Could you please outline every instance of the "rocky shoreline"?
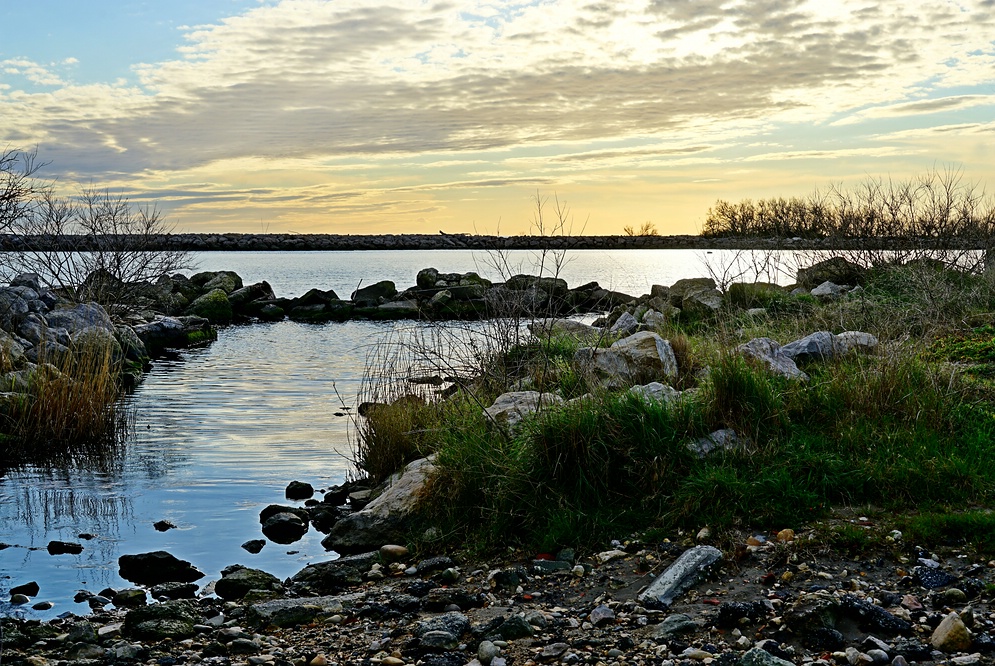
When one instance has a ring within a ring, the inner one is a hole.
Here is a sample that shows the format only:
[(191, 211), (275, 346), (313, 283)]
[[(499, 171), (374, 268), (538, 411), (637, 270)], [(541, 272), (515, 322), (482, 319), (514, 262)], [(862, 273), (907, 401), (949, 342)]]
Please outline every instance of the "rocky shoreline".
[[(52, 622), (3, 619), (3, 663), (15, 666), (140, 663), (161, 666), (189, 663), (250, 666), (407, 666), (535, 666), (539, 664), (610, 666), (713, 664), (749, 666), (913, 664), (932, 663), (965, 666), (995, 662), (995, 608), (992, 603), (995, 563), (949, 547), (937, 553), (905, 542), (897, 530), (880, 539), (884, 546), (857, 556), (831, 549), (824, 525), (727, 536), (725, 553), (707, 544), (713, 538), (709, 530), (652, 541), (633, 537), (580, 558), (569, 548), (554, 554), (513, 551), (485, 562), (458, 554), (422, 557), (389, 543), (374, 551), (313, 563), (285, 581), (240, 564), (227, 567), (220, 578), (199, 589), (194, 582), (204, 574), (163, 552), (121, 557), (122, 575), (141, 583), (134, 588), (77, 594), (77, 603), (88, 602), (94, 612), (85, 618), (68, 612)], [(863, 516), (837, 520), (852, 528), (881, 536), (886, 528)], [(31, 583), (17, 587), (20, 604), (39, 588)]]
[[(537, 236), (529, 235), (505, 236), (439, 232), (435, 234), (323, 234), (183, 233), (146, 236), (30, 236), (0, 235), (0, 251), (76, 251), (116, 249), (151, 251), (282, 251), (437, 250), (441, 249), (504, 250), (666, 249), (775, 249), (816, 250), (849, 249), (879, 250), (961, 246), (955, 240), (899, 237), (848, 238), (708, 237), (697, 235), (673, 235)], [(976, 242), (965, 239), (963, 249), (979, 249)]]

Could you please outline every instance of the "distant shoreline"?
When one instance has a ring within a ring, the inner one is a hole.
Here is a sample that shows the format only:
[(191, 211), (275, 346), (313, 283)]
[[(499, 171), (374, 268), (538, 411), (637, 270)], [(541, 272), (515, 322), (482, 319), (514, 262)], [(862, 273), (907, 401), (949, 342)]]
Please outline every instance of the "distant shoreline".
[[(544, 250), (633, 249), (758, 250), (903, 249), (928, 247), (932, 244), (952, 247), (951, 239), (916, 239), (888, 237), (841, 239), (806, 239), (729, 237), (711, 238), (695, 235), (627, 236), (505, 236), (458, 234), (440, 234), (388, 234), (378, 235), (328, 234), (243, 234), (239, 233), (169, 234), (150, 236), (26, 236), (0, 235), (0, 251), (89, 251), (102, 249), (197, 251), (278, 251), (446, 250), (452, 249), (487, 250)], [(971, 249), (972, 243), (965, 243), (964, 249)]]

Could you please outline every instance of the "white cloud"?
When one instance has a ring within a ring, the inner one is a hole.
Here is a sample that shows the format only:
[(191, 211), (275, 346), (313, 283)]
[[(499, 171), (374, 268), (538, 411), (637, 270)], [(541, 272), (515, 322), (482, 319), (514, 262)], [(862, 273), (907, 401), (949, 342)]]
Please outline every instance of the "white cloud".
[[(189, 28), (175, 60), (134, 65), (140, 86), (118, 81), (82, 87), (68, 82), (55, 69), (24, 60), (0, 61), (0, 69), (11, 75), (0, 86), (0, 118), (14, 140), (39, 144), (58, 168), (90, 177), (145, 178), (216, 165), (240, 165), (246, 178), (262, 177), (260, 165), (298, 161), (327, 176), (344, 171), (411, 169), (411, 156), (429, 155), (425, 173), (457, 168), (459, 161), (526, 167), (523, 178), (535, 178), (544, 166), (557, 171), (635, 166), (722, 163), (722, 158), (696, 156), (702, 149), (769, 141), (764, 134), (776, 123), (819, 124), (844, 116), (839, 124), (894, 117), (930, 117), (991, 102), (970, 90), (995, 83), (995, 13), (990, 0), (915, 0), (886, 6), (861, 0), (641, 0), (545, 0), (534, 2), (387, 0), (284, 0), (261, 5), (217, 24)], [(890, 155), (894, 148), (849, 146), (823, 150), (793, 145), (751, 160)], [(55, 90), (29, 92), (16, 76)], [(545, 149), (546, 160), (526, 153), (537, 146)], [(414, 180), (435, 186), (425, 174)]]

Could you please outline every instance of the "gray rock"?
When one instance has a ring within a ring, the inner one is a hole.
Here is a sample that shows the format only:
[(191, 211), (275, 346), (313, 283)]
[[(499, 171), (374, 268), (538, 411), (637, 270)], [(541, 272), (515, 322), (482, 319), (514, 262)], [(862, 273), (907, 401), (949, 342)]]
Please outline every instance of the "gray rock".
[(119, 591), (112, 597), (112, 603), (118, 608), (132, 608), (147, 605), (147, 594), (144, 589), (130, 588)]
[(438, 651), (444, 651), (453, 650), (457, 648), (459, 644), (457, 637), (447, 631), (441, 630), (435, 630), (424, 633), (421, 637), (419, 645), (422, 649)]
[(376, 551), (362, 554), (352, 555), (329, 561), (310, 564), (290, 578), (291, 583), (296, 589), (317, 594), (336, 593), (348, 586), (358, 584), (363, 581), (363, 575), (380, 559)]
[(868, 333), (856, 331), (846, 331), (835, 336), (836, 340), (836, 346), (839, 354), (857, 353), (868, 354), (872, 354), (876, 353), (879, 346), (879, 340), (873, 335)]
[(836, 336), (827, 331), (817, 331), (801, 339), (790, 342), (780, 348), (780, 353), (796, 362), (827, 361), (836, 357), (839, 352), (836, 342)]
[(756, 647), (747, 651), (737, 662), (737, 666), (793, 666), (792, 662), (779, 658), (760, 648)]
[(176, 317), (161, 317), (155, 321), (133, 327), (133, 329), (150, 354), (155, 355), (168, 348), (181, 348), (186, 346), (186, 333), (184, 324)]
[(0, 372), (8, 372), (17, 369), (25, 361), (25, 351), (24, 347), (5, 331), (0, 330)]
[(51, 311), (46, 316), (48, 326), (54, 328), (65, 328), (71, 336), (79, 332), (92, 327), (98, 328), (113, 334), (115, 329), (111, 319), (103, 307), (96, 303), (82, 303), (70, 308), (63, 308)]
[(703, 458), (715, 451), (727, 451), (744, 450), (749, 447), (749, 441), (738, 436), (735, 430), (726, 428), (715, 431), (706, 436), (687, 443), (687, 448), (699, 458)]
[(608, 349), (598, 348), (579, 348), (575, 354), (573, 362), (578, 372), (588, 377), (589, 382), (611, 388), (628, 388), (634, 385), (659, 380), (669, 380), (675, 378), (678, 372), (677, 361), (669, 341), (652, 332), (640, 331), (611, 345)]
[(607, 606), (602, 604), (594, 608), (589, 615), (589, 620), (593, 625), (597, 627), (612, 623), (614, 623), (616, 617), (614, 611)]
[(833, 300), (841, 297), (848, 290), (844, 287), (831, 282), (827, 281), (820, 284), (811, 290), (810, 295), (822, 301)]
[(491, 664), (491, 661), (500, 654), (501, 649), (492, 642), (488, 640), (484, 640), (479, 643), (477, 654), (477, 658), (481, 664), (487, 665)]
[(22, 273), (15, 276), (10, 282), (10, 287), (27, 287), (40, 294), (44, 289), (40, 276), (36, 273)]
[(233, 570), (227, 569), (220, 580), (215, 583), (215, 593), (224, 600), (238, 600), (246, 596), (250, 590), (273, 591), (282, 591), (281, 581), (273, 575), (261, 570), (243, 567)]
[(634, 386), (629, 389), (630, 393), (637, 395), (648, 401), (668, 403), (674, 402), (680, 398), (681, 393), (670, 386), (659, 382), (652, 382), (648, 384)]
[(105, 656), (106, 650), (100, 646), (84, 643), (78, 643), (70, 645), (65, 654), (66, 658), (76, 661), (101, 659)]
[(6, 287), (0, 289), (0, 329), (9, 330), (13, 330), (22, 318), (30, 312), (30, 307), (27, 301), (23, 298), (14, 290)]
[(268, 626), (291, 627), (310, 623), (320, 616), (331, 616), (353, 607), (362, 596), (360, 593), (355, 595), (324, 596), (301, 598), (283, 598), (254, 604), (249, 607), (248, 615), (249, 621), (253, 626), (261, 628)]
[(688, 633), (696, 631), (701, 627), (688, 615), (681, 613), (677, 613), (667, 617), (656, 626), (652, 628), (651, 633), (653, 637), (663, 640), (667, 640)]
[(420, 638), (431, 632), (438, 631), (446, 632), (458, 638), (462, 636), (470, 627), (470, 620), (462, 612), (451, 611), (418, 622), (414, 629), (414, 635)]
[(185, 639), (195, 634), (194, 625), (199, 621), (199, 615), (191, 602), (184, 600), (178, 600), (142, 607), (129, 611), (125, 617), (123, 629), (125, 634), (141, 640)]
[(408, 463), (405, 468), (388, 479), (386, 489), (363, 509), (352, 514), (335, 523), (322, 543), (325, 548), (348, 553), (377, 549), (383, 544), (404, 540), (407, 520), (417, 504), (421, 491), (428, 479), (435, 472), (434, 455)]
[(439, 271), (434, 268), (426, 268), (418, 271), (416, 278), (416, 283), (419, 288), (426, 289), (434, 288), (439, 278)]
[(637, 596), (637, 601), (644, 605), (660, 608), (668, 608), (676, 598), (692, 587), (708, 567), (722, 558), (722, 552), (711, 546), (696, 546), (686, 551), (643, 592)]
[(627, 336), (635, 332), (639, 327), (639, 322), (633, 315), (627, 312), (623, 312), (610, 329), (610, 333), (614, 335)]
[(262, 539), (256, 539), (247, 541), (241, 545), (243, 549), (252, 554), (258, 554), (264, 548), (266, 541)]
[(505, 393), (499, 396), (492, 405), (484, 410), (485, 416), (494, 423), (507, 428), (512, 432), (517, 429), (523, 419), (546, 407), (562, 404), (564, 399), (554, 393), (542, 393), (535, 391), (515, 391)]
[(762, 362), (770, 372), (791, 379), (808, 380), (808, 375), (799, 369), (793, 359), (783, 353), (781, 345), (772, 339), (764, 337), (762, 338), (755, 338), (737, 347), (735, 351), (744, 356)]
[(691, 292), (716, 289), (716, 282), (711, 278), (690, 278), (679, 280), (669, 287), (668, 294), (672, 305), (679, 307), (687, 294)]

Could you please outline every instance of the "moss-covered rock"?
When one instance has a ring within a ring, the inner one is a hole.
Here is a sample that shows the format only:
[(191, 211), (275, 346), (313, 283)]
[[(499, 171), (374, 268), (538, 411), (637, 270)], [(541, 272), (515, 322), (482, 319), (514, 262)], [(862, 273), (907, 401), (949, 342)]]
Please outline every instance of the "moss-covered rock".
[(188, 309), (189, 313), (205, 318), (213, 324), (222, 324), (231, 322), (233, 315), (233, 310), (226, 293), (223, 289), (215, 288), (192, 302)]

